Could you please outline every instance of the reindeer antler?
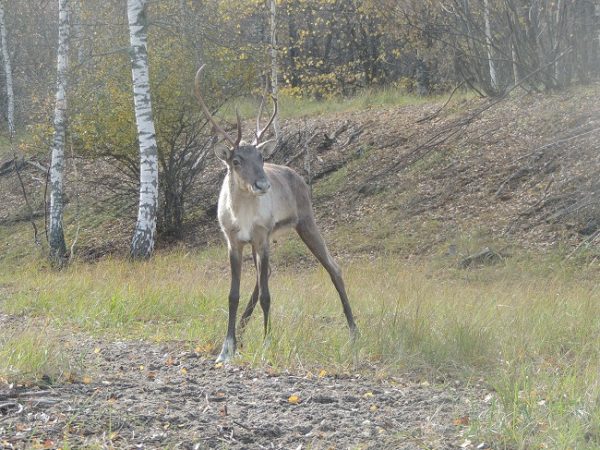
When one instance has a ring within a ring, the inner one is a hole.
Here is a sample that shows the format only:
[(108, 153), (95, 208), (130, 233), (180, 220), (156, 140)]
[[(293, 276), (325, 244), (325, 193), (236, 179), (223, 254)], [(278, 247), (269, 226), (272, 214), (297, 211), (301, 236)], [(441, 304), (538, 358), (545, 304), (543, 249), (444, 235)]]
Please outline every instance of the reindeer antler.
[(256, 127), (255, 138), (252, 145), (257, 145), (260, 141), (265, 131), (267, 130), (274, 120), (276, 116), (278, 109), (278, 105), (276, 96), (271, 95), (272, 101), (273, 99), (274, 109), (273, 114), (265, 127), (261, 129), (260, 126), (260, 121), (265, 102), (265, 98), (267, 94), (267, 88), (265, 88), (265, 92), (261, 100), (261, 101), (256, 121)]
[(201, 72), (206, 65), (202, 65), (198, 70), (195, 77), (195, 95), (200, 105), (203, 112), (215, 130), (219, 132), (223, 136), (225, 140), (231, 144), (233, 148), (237, 148), (241, 142), (242, 136), (242, 131), (241, 118), (238, 110), (236, 107), (237, 133), (237, 139), (234, 141), (224, 129), (217, 124), (205, 103), (201, 94), (200, 83)]

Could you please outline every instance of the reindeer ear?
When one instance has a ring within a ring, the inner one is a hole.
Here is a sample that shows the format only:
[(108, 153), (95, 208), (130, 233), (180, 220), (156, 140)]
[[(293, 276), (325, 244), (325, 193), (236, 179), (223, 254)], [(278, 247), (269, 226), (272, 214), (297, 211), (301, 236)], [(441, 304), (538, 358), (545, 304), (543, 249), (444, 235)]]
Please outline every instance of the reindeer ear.
[(270, 140), (266, 141), (257, 145), (256, 147), (262, 154), (264, 158), (267, 158), (271, 156), (275, 149), (277, 144), (277, 142), (274, 138)]
[(219, 142), (214, 145), (214, 151), (216, 156), (221, 160), (225, 162), (228, 162), (231, 158), (233, 154), (233, 150), (228, 147), (223, 141)]

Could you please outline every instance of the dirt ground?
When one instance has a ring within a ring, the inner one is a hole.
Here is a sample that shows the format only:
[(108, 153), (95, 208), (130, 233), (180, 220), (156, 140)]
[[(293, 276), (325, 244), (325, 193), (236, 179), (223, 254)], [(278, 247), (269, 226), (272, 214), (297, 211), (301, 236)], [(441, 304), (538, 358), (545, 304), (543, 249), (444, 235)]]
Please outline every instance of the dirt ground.
[[(428, 382), (395, 377), (380, 379), (370, 376), (350, 374), (333, 376), (325, 373), (279, 373), (271, 369), (254, 369), (241, 365), (215, 366), (213, 356), (188, 350), (180, 343), (156, 344), (139, 341), (122, 341), (108, 342), (79, 336), (76, 345), (86, 370), (69, 381), (45, 386), (0, 385), (0, 448), (120, 448), (345, 449), (416, 449), (487, 448), (485, 444), (467, 436), (469, 418), (483, 409), (487, 392), (481, 387), (464, 387), (456, 381), (445, 380), (433, 385)], [(0, 321), (4, 326), (15, 319), (4, 315)]]

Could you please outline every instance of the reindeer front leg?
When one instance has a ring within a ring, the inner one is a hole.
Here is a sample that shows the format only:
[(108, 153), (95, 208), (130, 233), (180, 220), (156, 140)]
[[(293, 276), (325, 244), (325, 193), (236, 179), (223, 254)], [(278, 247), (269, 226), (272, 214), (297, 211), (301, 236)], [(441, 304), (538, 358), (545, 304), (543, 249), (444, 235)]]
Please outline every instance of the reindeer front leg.
[(215, 362), (226, 362), (230, 360), (234, 357), (236, 349), (236, 331), (235, 333), (237, 309), (239, 303), (242, 260), (242, 252), (243, 248), (241, 244), (237, 243), (230, 243), (229, 248), (229, 254), (231, 273), (231, 285), (228, 299), (229, 303), (228, 322), (227, 334), (220, 354)]
[(270, 330), (270, 321), (269, 316), (271, 299), (268, 285), (269, 275), (269, 253), (268, 240), (264, 246), (257, 252), (257, 266), (260, 304), (263, 311), (264, 325), (264, 333), (265, 339), (268, 335)]
[(271, 299), (268, 285), (269, 277), (269, 253), (270, 231), (268, 228), (256, 227), (254, 230), (254, 235), (252, 244), (255, 257), (257, 276), (258, 296), (263, 313), (264, 323), (264, 336), (266, 338), (270, 330), (270, 321), (269, 316)]

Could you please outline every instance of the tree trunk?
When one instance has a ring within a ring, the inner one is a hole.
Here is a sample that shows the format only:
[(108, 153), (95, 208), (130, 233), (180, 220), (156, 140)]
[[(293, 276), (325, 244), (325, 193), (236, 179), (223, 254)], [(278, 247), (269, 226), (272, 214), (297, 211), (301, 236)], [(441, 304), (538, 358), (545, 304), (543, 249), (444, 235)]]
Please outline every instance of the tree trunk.
[(147, 0), (128, 0), (128, 16), (131, 45), (130, 49), (136, 122), (138, 133), (140, 160), (140, 178), (138, 216), (130, 251), (131, 256), (136, 259), (147, 258), (152, 254), (155, 242), (158, 198), (158, 154), (151, 106), (147, 49), (147, 29), (146, 10)]
[(7, 101), (7, 116), (10, 138), (12, 142), (15, 133), (14, 114), (14, 99), (13, 84), (11, 60), (8, 48), (7, 33), (5, 21), (4, 7), (4, 3), (0, 0), (0, 27), (1, 47), (5, 73)]
[(497, 92), (498, 90), (497, 72), (496, 71), (495, 62), (493, 58), (492, 45), (492, 37), (490, 19), (489, 0), (484, 0), (484, 15), (485, 27), (486, 45), (489, 68), (490, 83), (492, 90)]
[(521, 82), (519, 74), (519, 70), (515, 45), (512, 41), (511, 43), (511, 47), (512, 67), (514, 82), (515, 86), (519, 84)]
[(66, 255), (66, 247), (63, 229), (63, 211), (64, 207), (63, 198), (64, 155), (65, 151), (67, 113), (67, 103), (66, 92), (68, 80), (68, 61), (70, 30), (68, 4), (68, 0), (59, 0), (59, 38), (57, 54), (57, 80), (56, 99), (54, 115), (54, 133), (52, 149), (50, 173), (50, 200), (49, 223), (49, 235), (50, 259), (55, 265), (60, 266), (64, 263)]
[(301, 81), (298, 75), (297, 64), (297, 60), (299, 59), (300, 51), (298, 47), (299, 37), (297, 26), (295, 22), (295, 18), (293, 15), (292, 5), (290, 5), (290, 0), (287, 0), (285, 4), (286, 8), (288, 24), (288, 48), (289, 70), (289, 82), (291, 87), (296, 87), (300, 86)]
[[(277, 98), (278, 92), (278, 70), (277, 51), (276, 28), (277, 24), (276, 17), (276, 0), (270, 0), (270, 21), (271, 43), (271, 92), (274, 98)], [(281, 132), (279, 120), (279, 114), (277, 113), (273, 122), (276, 140), (279, 141), (281, 137)]]

